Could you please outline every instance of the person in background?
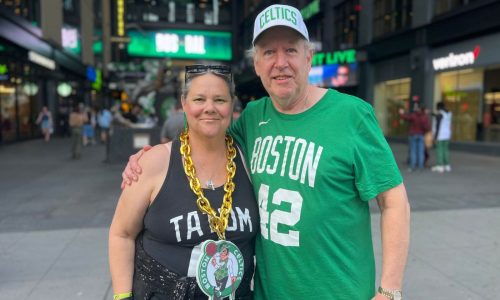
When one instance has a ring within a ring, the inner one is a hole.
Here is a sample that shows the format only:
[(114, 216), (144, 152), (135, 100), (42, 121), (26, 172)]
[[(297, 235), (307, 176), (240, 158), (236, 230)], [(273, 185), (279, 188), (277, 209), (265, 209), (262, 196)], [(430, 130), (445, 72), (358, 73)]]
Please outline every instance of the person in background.
[(88, 106), (86, 107), (85, 108), (85, 113), (87, 116), (87, 121), (84, 123), (83, 128), (82, 139), (83, 137), (83, 146), (92, 145), (96, 144), (95, 143), (95, 130), (97, 122), (96, 110), (95, 109)]
[(125, 118), (119, 103), (115, 103), (111, 108), (112, 116), (112, 125), (129, 127), (133, 127), (135, 125), (127, 118)]
[(84, 111), (84, 107), (83, 103), (75, 103), (73, 110), (69, 116), (69, 125), (71, 129), (72, 147), (72, 159), (81, 159), (82, 143), (82, 136), (83, 126), (88, 120), (88, 116)]
[(113, 117), (110, 111), (106, 108), (102, 108), (98, 110), (97, 121), (98, 125), (100, 129), (100, 139), (101, 143), (106, 143), (109, 138), (111, 126), (113, 119)]
[(162, 143), (166, 143), (172, 140), (179, 135), (184, 127), (184, 113), (182, 108), (182, 104), (180, 101), (176, 101), (175, 105), (174, 110), (167, 118), (164, 123), (162, 127), (160, 139)]
[[(432, 130), (428, 130), (424, 135), (424, 167), (427, 168), (429, 167), (428, 163), (430, 159), (430, 156), (431, 150), (434, 146), (434, 139)], [(426, 107), (424, 111), (427, 116), (429, 117), (432, 115), (429, 109)]]
[(425, 153), (424, 134), (429, 131), (430, 127), (429, 123), (429, 119), (425, 111), (425, 107), (421, 105), (417, 102), (415, 102), (413, 108), (413, 112), (409, 113), (405, 113), (404, 109), (401, 108), (399, 111), (401, 118), (409, 122), (409, 137), (410, 159), (409, 171), (413, 171), (417, 169), (422, 170), (424, 169)]
[(235, 104), (233, 112), (233, 122), (237, 120), (240, 116), (242, 111), (243, 110), (241, 101), (237, 98), (235, 101)]
[(440, 173), (447, 172), (451, 172), (451, 167), (449, 157), (449, 142), (451, 138), (452, 126), (452, 113), (448, 110), (443, 102), (439, 102), (437, 105), (437, 112), (434, 116), (433, 129), (434, 137), (434, 141), (436, 145), (437, 157), (437, 164), (431, 170)]
[(51, 135), (53, 132), (53, 120), (51, 112), (49, 111), (47, 106), (43, 106), (41, 111), (38, 116), (36, 122), (40, 126), (45, 142), (49, 142), (50, 140)]
[[(371, 105), (361, 99), (330, 89), (319, 88), (308, 83), (308, 75), (311, 68), (313, 52), (306, 26), (298, 9), (287, 5), (271, 5), (256, 16), (254, 27), (253, 47), (248, 51), (253, 60), (255, 70), (269, 96), (249, 103), (229, 131), (241, 145), (246, 157), (255, 193), (258, 197), (260, 229), (256, 242), (256, 270), (254, 282), (254, 299), (401, 299), (403, 278), (409, 243), (410, 208), (402, 178), (390, 148), (383, 135)], [(375, 289), (375, 268), (368, 200), (376, 198), (381, 211), (382, 265), (379, 288)], [(138, 161), (144, 149), (131, 157), (124, 173), (122, 185), (130, 184), (141, 170)]]
[[(183, 299), (196, 300), (208, 298), (200, 288), (195, 277), (202, 264), (197, 264), (203, 250), (202, 243), (208, 240), (215, 240), (225, 236), (226, 240), (221, 245), (227, 245), (230, 240), (240, 249), (244, 267), (233, 272), (239, 277), (232, 277), (230, 284), (219, 287), (210, 299), (219, 299), (220, 293), (235, 293), (236, 299), (251, 300), (250, 284), (254, 271), (254, 258), (255, 238), (259, 225), (257, 204), (248, 175), (245, 171), (244, 160), (230, 137), (226, 133), (230, 123), (234, 101), (234, 86), (230, 68), (225, 66), (213, 66), (195, 65), (186, 67), (185, 83), (181, 99), (183, 109), (186, 115), (187, 127), (180, 136), (172, 141), (152, 148), (142, 159), (143, 173), (138, 183), (122, 191), (109, 232), (109, 260), (115, 299)], [(217, 212), (217, 220), (212, 214), (202, 215), (209, 208)], [(239, 287), (235, 289), (236, 279), (240, 280)]]

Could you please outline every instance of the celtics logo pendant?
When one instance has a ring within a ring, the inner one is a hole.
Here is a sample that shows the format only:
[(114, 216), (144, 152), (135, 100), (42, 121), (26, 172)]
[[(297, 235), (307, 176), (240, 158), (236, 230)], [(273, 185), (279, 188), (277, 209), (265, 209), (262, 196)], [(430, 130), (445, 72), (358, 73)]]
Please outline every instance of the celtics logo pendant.
[(218, 241), (208, 240), (201, 244), (201, 254), (197, 266), (197, 275), (196, 273), (197, 282), (201, 290), (208, 296), (210, 300), (222, 299), (229, 296), (230, 300), (234, 299), (236, 290), (241, 282), (244, 272), (244, 261), (243, 256), (237, 246), (231, 242), (223, 240)]

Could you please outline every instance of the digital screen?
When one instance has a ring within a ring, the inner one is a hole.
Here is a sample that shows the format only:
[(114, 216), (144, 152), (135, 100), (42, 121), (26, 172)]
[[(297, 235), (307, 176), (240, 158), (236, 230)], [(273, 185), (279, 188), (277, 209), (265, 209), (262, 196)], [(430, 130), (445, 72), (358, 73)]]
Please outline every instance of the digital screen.
[(130, 56), (149, 57), (166, 57), (188, 59), (201, 59), (228, 60), (232, 60), (232, 40), (231, 33), (227, 32), (197, 31), (185, 30), (164, 30), (160, 31), (148, 31), (144, 32), (134, 31), (128, 31), (127, 35), (131, 39), (127, 49)]
[(352, 63), (348, 64), (334, 64), (313, 66), (310, 71), (309, 76), (309, 82), (313, 85), (329, 88), (327, 87), (343, 87), (354, 86), (358, 84), (357, 72), (358, 64), (356, 63)]

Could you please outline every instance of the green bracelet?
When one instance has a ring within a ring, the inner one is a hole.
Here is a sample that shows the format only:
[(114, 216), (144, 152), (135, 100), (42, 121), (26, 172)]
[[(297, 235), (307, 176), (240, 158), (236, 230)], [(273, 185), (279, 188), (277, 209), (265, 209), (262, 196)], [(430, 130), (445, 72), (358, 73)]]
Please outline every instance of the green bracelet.
[(114, 300), (120, 300), (125, 299), (131, 297), (132, 297), (133, 293), (132, 292), (128, 292), (126, 293), (114, 294), (113, 299)]

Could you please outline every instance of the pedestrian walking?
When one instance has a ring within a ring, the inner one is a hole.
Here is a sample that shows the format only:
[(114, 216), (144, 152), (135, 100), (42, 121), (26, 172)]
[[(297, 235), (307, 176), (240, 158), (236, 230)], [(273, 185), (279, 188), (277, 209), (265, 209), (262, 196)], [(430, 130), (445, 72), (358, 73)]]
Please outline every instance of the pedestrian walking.
[(95, 143), (95, 132), (97, 122), (97, 118), (95, 109), (88, 106), (86, 106), (84, 110), (87, 117), (87, 121), (84, 123), (83, 128), (82, 136), (83, 140), (83, 146), (92, 145), (96, 144)]
[(72, 111), (69, 116), (69, 125), (71, 129), (72, 146), (71, 151), (72, 149), (72, 159), (81, 159), (82, 143), (82, 138), (83, 124), (88, 121), (87, 115), (84, 111), (84, 107), (82, 103), (76, 103), (74, 106)]
[(36, 123), (40, 126), (45, 142), (49, 142), (50, 140), (51, 135), (53, 132), (53, 120), (51, 112), (49, 111), (47, 106), (43, 106), (37, 118)]
[(109, 109), (105, 108), (102, 108), (98, 110), (97, 118), (97, 122), (100, 130), (100, 141), (105, 144), (108, 140), (110, 135), (111, 126), (113, 119), (113, 117)]

